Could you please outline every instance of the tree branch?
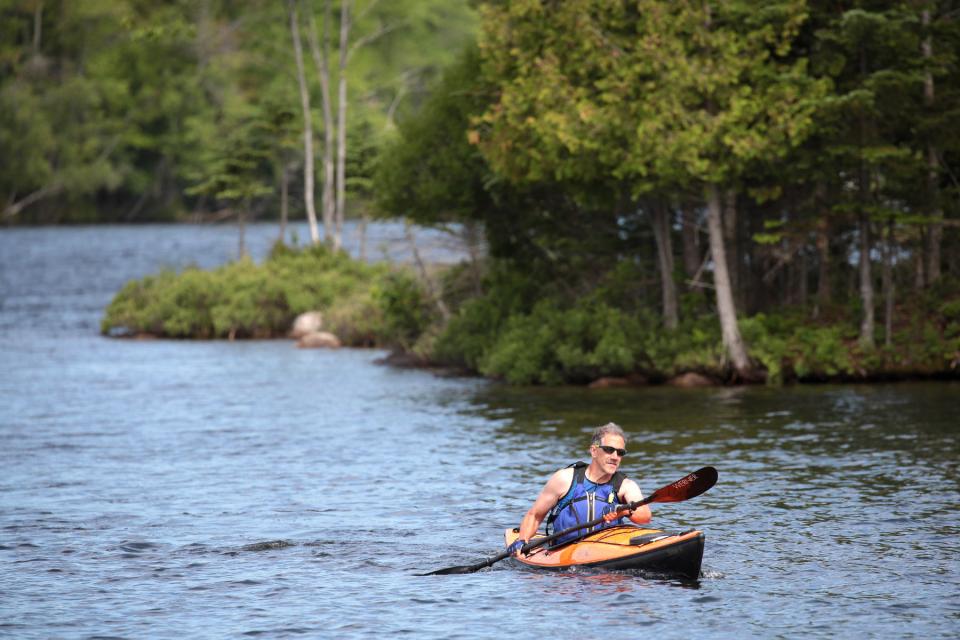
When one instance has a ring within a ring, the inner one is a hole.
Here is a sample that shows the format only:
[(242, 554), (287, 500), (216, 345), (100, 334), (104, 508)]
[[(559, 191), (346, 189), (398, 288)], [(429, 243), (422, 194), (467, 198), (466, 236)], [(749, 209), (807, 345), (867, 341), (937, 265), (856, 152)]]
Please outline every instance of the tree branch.
[(62, 190), (64, 186), (62, 182), (55, 182), (55, 183), (47, 185), (26, 196), (19, 201), (8, 205), (4, 210), (3, 217), (9, 219), (19, 214), (26, 207), (42, 199), (55, 194)]
[(384, 35), (405, 25), (407, 21), (402, 21), (400, 22), (382, 27), (377, 31), (361, 38), (354, 42), (347, 50), (345, 57), (348, 61), (356, 50), (376, 40)]

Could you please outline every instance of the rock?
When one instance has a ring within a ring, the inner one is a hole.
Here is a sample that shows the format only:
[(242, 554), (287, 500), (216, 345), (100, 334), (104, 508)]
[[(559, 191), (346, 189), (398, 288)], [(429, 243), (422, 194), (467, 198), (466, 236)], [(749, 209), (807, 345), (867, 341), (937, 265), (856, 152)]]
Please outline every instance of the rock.
[(624, 377), (602, 377), (595, 380), (588, 385), (588, 388), (592, 389), (643, 386), (649, 383), (646, 377), (638, 373), (632, 373)]
[(595, 380), (588, 385), (588, 388), (593, 389), (599, 389), (630, 386), (630, 382), (625, 377), (602, 377)]
[(273, 541), (260, 542), (246, 545), (241, 548), (244, 551), (250, 551), (254, 552), (278, 549), (282, 549), (294, 546), (297, 546), (293, 543), (285, 540), (275, 540)]
[(333, 333), (318, 331), (306, 334), (299, 339), (296, 346), (299, 348), (328, 348), (335, 349), (341, 347), (341, 342)]
[(323, 317), (321, 311), (310, 311), (297, 316), (289, 333), (289, 337), (295, 339), (299, 339), (311, 333), (320, 332), (323, 324)]
[(715, 382), (709, 378), (701, 374), (693, 372), (687, 372), (669, 380), (668, 384), (676, 387), (689, 388), (715, 386)]
[(424, 358), (414, 353), (400, 350), (394, 350), (385, 357), (375, 360), (375, 364), (391, 366), (402, 368), (427, 368), (431, 366), (430, 362)]

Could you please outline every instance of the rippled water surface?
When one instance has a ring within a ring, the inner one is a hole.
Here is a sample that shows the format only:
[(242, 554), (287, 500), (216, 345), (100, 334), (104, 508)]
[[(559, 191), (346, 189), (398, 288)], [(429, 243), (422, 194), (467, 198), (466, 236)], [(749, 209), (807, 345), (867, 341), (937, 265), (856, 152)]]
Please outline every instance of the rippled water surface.
[[(151, 227), (0, 230), (0, 636), (16, 638), (311, 637), (540, 638), (642, 637), (953, 637), (960, 626), (960, 441), (957, 424), (960, 386), (954, 383), (691, 390), (511, 389), (476, 379), (447, 378), (375, 365), (379, 351), (301, 351), (284, 341), (233, 343), (111, 340), (96, 335), (102, 309), (125, 281), (165, 266), (214, 265), (233, 256), (237, 241), (232, 227)], [(540, 574), (501, 563), (473, 575), (418, 577), (418, 572), (481, 560), (500, 551), (503, 529), (515, 525), (553, 469), (585, 456), (589, 427), (612, 419), (632, 434), (624, 469), (648, 492), (708, 463), (720, 470), (718, 486), (691, 502), (654, 506), (654, 524), (669, 529), (698, 527), (707, 534), (703, 579), (693, 584), (623, 573)], [(275, 230), (264, 224), (251, 229), (250, 245), (263, 256)], [(384, 247), (403, 230), (385, 225), (374, 230)]]

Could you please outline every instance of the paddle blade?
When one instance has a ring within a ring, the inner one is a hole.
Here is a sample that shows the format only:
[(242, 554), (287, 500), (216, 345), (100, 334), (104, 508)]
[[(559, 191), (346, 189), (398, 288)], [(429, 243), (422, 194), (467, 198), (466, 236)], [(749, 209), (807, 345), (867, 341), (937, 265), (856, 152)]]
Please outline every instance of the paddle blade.
[(660, 503), (684, 501), (700, 495), (710, 489), (717, 482), (718, 476), (717, 470), (712, 465), (700, 469), (671, 484), (656, 490), (650, 497), (648, 501)]
[(466, 574), (475, 572), (477, 570), (472, 566), (453, 566), (455, 567), (450, 567), (416, 575), (420, 576), (443, 575)]
[(510, 556), (510, 552), (503, 552), (500, 554), (473, 565), (457, 566), (445, 568), (422, 574), (416, 574), (420, 576), (441, 575), (468, 574), (478, 571)]

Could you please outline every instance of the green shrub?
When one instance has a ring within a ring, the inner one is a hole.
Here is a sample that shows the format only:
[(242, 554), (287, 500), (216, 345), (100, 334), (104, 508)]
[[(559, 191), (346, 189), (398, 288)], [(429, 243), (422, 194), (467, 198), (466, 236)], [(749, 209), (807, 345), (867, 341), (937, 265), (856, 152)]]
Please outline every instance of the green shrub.
[[(479, 371), (485, 375), (502, 378), (513, 384), (557, 384), (562, 382), (554, 350), (555, 343), (553, 326), (542, 312), (529, 315), (515, 315), (506, 322), (503, 330), (485, 350), (480, 360)], [(540, 305), (540, 309), (545, 310), (547, 305)]]
[(398, 345), (405, 349), (410, 349), (417, 340), (437, 320), (433, 305), (424, 289), (411, 274), (403, 272), (396, 272), (385, 277), (375, 295), (379, 309), (383, 317), (383, 330), (385, 338), (390, 342)]
[(162, 316), (162, 333), (171, 337), (182, 338), (192, 337), (207, 338), (213, 337), (215, 332), (212, 310), (219, 302), (223, 292), (217, 277), (210, 273), (191, 268), (186, 270), (177, 278), (171, 271), (169, 275), (170, 280), (161, 293), (169, 295), (170, 299), (166, 304), (158, 305), (158, 314)]
[(462, 366), (475, 371), (480, 371), (482, 361), (487, 351), (499, 335), (506, 322), (514, 315), (522, 315), (528, 312), (534, 303), (542, 297), (537, 284), (523, 274), (513, 270), (501, 263), (494, 263), (484, 281), (485, 293), (467, 301), (455, 311), (453, 317), (441, 331), (435, 342), (432, 358), (440, 362)]
[(216, 272), (217, 279), (223, 288), (222, 293), (210, 311), (216, 337), (239, 337), (264, 338), (283, 333), (296, 315), (290, 311), (283, 283), (266, 268), (259, 267), (250, 260), (242, 260), (231, 264)]
[(960, 323), (960, 299), (945, 302), (941, 304), (938, 310), (946, 323)]
[(384, 316), (376, 299), (381, 284), (390, 274), (389, 266), (368, 264), (353, 260), (341, 252), (333, 252), (321, 246), (298, 250), (275, 246), (267, 260), (260, 266), (247, 259), (231, 263), (211, 271), (189, 268), (179, 273), (167, 271), (128, 283), (115, 297), (108, 307), (101, 325), (103, 333), (143, 333), (172, 338), (265, 338), (285, 335), (297, 314), (311, 310), (325, 311), (328, 327), (335, 331), (346, 344), (381, 344), (384, 332)]
[(653, 318), (648, 321), (648, 328), (644, 336), (643, 351), (647, 358), (649, 368), (665, 377), (670, 377), (686, 371), (721, 372), (725, 356), (722, 345), (719, 324), (713, 316), (702, 316), (698, 318), (684, 320), (676, 330), (663, 330)]
[(587, 302), (565, 310), (556, 301), (548, 299), (538, 303), (531, 312), (512, 315), (478, 359), (480, 373), (502, 378), (514, 384), (557, 384), (565, 382), (584, 383), (602, 376), (621, 375), (632, 372), (636, 366), (639, 326), (635, 320), (618, 310), (601, 303), (594, 304)]

